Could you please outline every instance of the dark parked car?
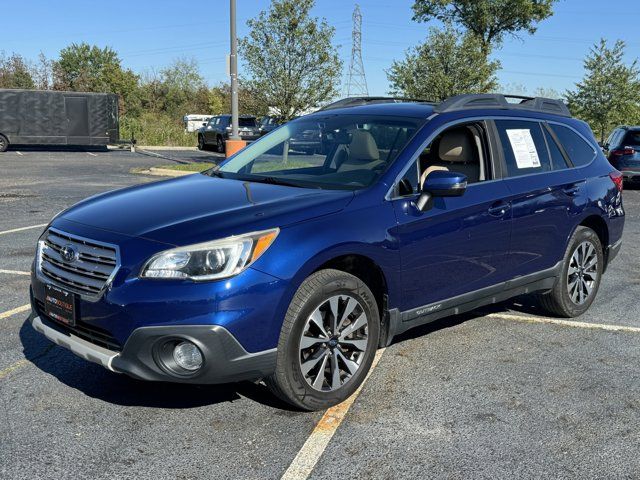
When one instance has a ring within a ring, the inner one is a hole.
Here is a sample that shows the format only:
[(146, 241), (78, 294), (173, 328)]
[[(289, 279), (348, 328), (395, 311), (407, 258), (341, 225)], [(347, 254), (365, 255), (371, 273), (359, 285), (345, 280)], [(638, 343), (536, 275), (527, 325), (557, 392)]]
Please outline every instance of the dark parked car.
[[(212, 117), (205, 126), (198, 130), (198, 148), (202, 150), (214, 145), (216, 151), (222, 153), (225, 151), (225, 141), (229, 138), (232, 129), (231, 120), (231, 115), (225, 114)], [(248, 142), (252, 142), (260, 137), (260, 133), (256, 117), (254, 116), (244, 115), (239, 117), (239, 123), (238, 128), (240, 138)]]
[(279, 126), (283, 124), (283, 122), (281, 118), (274, 116), (264, 116), (260, 121), (259, 127), (260, 135), (264, 135), (272, 131)]
[(640, 181), (640, 126), (621, 126), (614, 130), (603, 145), (604, 150), (610, 163), (618, 170), (622, 172), (624, 180), (636, 182)]
[[(390, 103), (337, 108), (304, 116), (251, 144), (218, 166), (204, 172), (91, 197), (56, 216), (39, 239), (31, 277), (32, 325), (36, 330), (63, 347), (110, 370), (144, 380), (207, 384), (263, 379), (275, 394), (301, 409), (323, 409), (345, 400), (364, 382), (377, 350), (410, 328), (527, 293), (537, 294), (542, 307), (557, 316), (575, 317), (585, 313), (595, 299), (604, 272), (621, 248), (625, 215), (622, 199), (622, 175), (608, 163), (587, 124), (572, 117), (563, 102), (538, 98), (511, 105), (502, 95), (465, 95), (438, 104)], [(290, 140), (309, 130), (323, 132), (325, 152), (311, 157), (291, 150)]]

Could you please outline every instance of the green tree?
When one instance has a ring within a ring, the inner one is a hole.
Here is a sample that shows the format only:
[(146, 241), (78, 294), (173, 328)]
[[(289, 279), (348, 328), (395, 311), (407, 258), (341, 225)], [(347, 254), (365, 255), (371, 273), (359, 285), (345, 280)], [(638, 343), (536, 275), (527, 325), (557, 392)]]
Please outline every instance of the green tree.
[(610, 49), (605, 39), (601, 39), (599, 43), (592, 47), (589, 54), (584, 61), (585, 76), (583, 80), (576, 84), (576, 89), (567, 93), (567, 99), (573, 114), (588, 122), (593, 130), (597, 133), (602, 141), (610, 130), (620, 124), (638, 123), (640, 119), (640, 73), (637, 60), (628, 65), (624, 63), (625, 43), (619, 39)]
[(497, 89), (496, 72), (500, 66), (499, 62), (488, 60), (478, 39), (472, 34), (461, 34), (451, 27), (441, 30), (432, 28), (428, 37), (424, 43), (408, 51), (404, 60), (394, 61), (387, 74), (391, 87), (391, 94), (434, 101), (441, 101), (451, 96), (464, 93), (485, 93)]
[(61, 50), (59, 59), (53, 63), (53, 88), (57, 90), (64, 90), (94, 92), (106, 92), (120, 94), (121, 112), (125, 113), (129, 110), (139, 110), (138, 85), (139, 77), (129, 69), (124, 69), (117, 53), (109, 47), (101, 48), (84, 43), (74, 44)]
[(435, 19), (448, 23), (453, 23), (463, 27), (478, 37), (481, 43), (483, 52), (488, 55), (492, 47), (500, 43), (506, 34), (516, 35), (523, 30), (531, 34), (535, 32), (537, 23), (553, 15), (553, 4), (558, 0), (415, 0), (413, 7), (414, 15), (414, 20), (426, 22)]
[(255, 18), (247, 22), (250, 31), (248, 36), (240, 40), (240, 49), (252, 88), (262, 97), (260, 102), (272, 106), (284, 119), (289, 119), (323, 103), (331, 99), (337, 95), (342, 66), (337, 49), (332, 43), (335, 29), (327, 24), (326, 20), (310, 17), (310, 11), (314, 5), (314, 0), (274, 0), (268, 11), (263, 11)]
[(2, 52), (0, 52), (0, 88), (33, 89), (35, 85), (30, 66), (22, 56), (14, 53), (8, 57)]

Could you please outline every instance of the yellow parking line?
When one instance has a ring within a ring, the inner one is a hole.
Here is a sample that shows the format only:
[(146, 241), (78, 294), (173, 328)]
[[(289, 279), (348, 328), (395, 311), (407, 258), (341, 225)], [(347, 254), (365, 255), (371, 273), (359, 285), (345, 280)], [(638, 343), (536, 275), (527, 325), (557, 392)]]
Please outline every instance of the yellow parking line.
[(6, 368), (2, 370), (0, 370), (0, 379), (2, 379), (7, 376), (14, 371), (28, 364), (29, 362), (25, 359), (23, 359), (18, 361)]
[(31, 305), (27, 304), (2, 313), (0, 313), (0, 320), (3, 319), (7, 318), (20, 313), (25, 312), (31, 309)]
[(29, 276), (30, 274), (31, 273), (26, 271), (8, 270), (4, 269), (0, 269), (0, 273), (9, 274), (22, 275)]
[(31, 226), (23, 227), (2, 231), (0, 231), (0, 235), (1, 235), (18, 232), (26, 230), (44, 227), (45, 227), (49, 224), (44, 223), (46, 224), (40, 224)]
[(366, 381), (369, 377), (378, 363), (385, 350), (386, 349), (382, 348), (376, 352), (371, 368), (365, 380), (355, 392), (352, 396), (340, 404), (328, 409), (318, 423), (290, 465), (281, 478), (284, 480), (300, 480), (307, 479), (326, 448), (329, 442), (344, 419), (350, 408), (358, 396)]
[(506, 320), (510, 320), (528, 323), (535, 323), (557, 325), (569, 327), (619, 332), (623, 332), (640, 333), (640, 328), (622, 325), (606, 324), (592, 323), (569, 320), (555, 319), (542, 317), (497, 313), (487, 314), (486, 317)]

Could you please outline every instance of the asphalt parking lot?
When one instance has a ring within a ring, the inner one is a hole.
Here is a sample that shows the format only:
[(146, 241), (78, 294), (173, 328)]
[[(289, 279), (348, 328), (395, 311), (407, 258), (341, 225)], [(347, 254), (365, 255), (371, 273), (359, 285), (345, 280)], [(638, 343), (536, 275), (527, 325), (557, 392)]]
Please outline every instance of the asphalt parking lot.
[[(171, 164), (171, 158), (195, 161), (216, 158), (207, 152), (155, 152), (167, 158), (125, 151), (30, 151), (0, 153), (0, 414), (0, 478), (223, 478), (264, 479), (279, 478), (320, 455), (308, 478), (640, 478), (640, 266), (636, 250), (640, 240), (640, 189), (628, 189), (624, 195), (627, 218), (623, 249), (604, 277), (598, 297), (589, 312), (575, 322), (556, 322), (541, 315), (528, 297), (459, 317), (450, 317), (404, 335), (387, 348), (350, 409), (335, 422), (319, 413), (294, 412), (271, 396), (262, 385), (249, 383), (220, 386), (189, 386), (143, 383), (87, 363), (35, 333), (27, 322), (29, 271), (37, 238), (54, 213), (82, 199), (99, 192), (160, 179), (131, 173), (131, 169)], [(310, 437), (330, 440), (319, 450)]]

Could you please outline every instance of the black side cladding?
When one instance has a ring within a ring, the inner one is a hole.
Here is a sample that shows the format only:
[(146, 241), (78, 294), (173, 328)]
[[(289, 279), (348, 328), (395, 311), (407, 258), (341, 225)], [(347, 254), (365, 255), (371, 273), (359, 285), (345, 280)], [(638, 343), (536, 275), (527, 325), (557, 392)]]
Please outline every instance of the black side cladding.
[(10, 144), (49, 145), (74, 145), (101, 146), (119, 142), (119, 131), (118, 96), (114, 94), (4, 89), (0, 89), (0, 133), (9, 139)]

